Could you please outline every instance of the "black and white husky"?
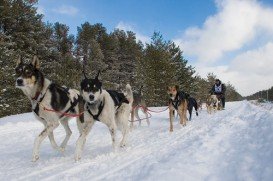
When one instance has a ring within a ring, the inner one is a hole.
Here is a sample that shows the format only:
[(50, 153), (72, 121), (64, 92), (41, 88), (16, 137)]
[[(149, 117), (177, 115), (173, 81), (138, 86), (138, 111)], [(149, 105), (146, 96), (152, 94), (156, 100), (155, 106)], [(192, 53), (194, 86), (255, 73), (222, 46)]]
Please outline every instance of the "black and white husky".
[[(22, 62), (21, 57), (18, 59), (16, 68), (15, 69), (17, 77), (16, 82), (16, 87), (22, 90), (29, 99), (32, 105), (32, 109), (37, 119), (43, 124), (45, 128), (38, 136), (35, 140), (33, 150), (32, 161), (37, 161), (39, 158), (39, 149), (42, 141), (48, 136), (51, 144), (53, 148), (63, 152), (72, 133), (69, 127), (68, 122), (69, 118), (64, 115), (69, 114), (78, 114), (82, 106), (78, 106), (84, 101), (77, 90), (64, 88), (58, 85), (45, 78), (41, 71), (39, 71), (39, 62), (37, 56), (34, 56), (32, 63), (28, 64)], [(54, 139), (53, 130), (59, 126), (59, 123), (61, 123), (65, 129), (66, 135), (60, 147), (57, 144)], [(83, 115), (77, 119), (78, 127), (83, 121)]]
[(76, 161), (80, 159), (82, 154), (84, 143), (85, 145), (86, 138), (90, 131), (95, 121), (99, 121), (105, 124), (109, 129), (111, 135), (113, 148), (115, 149), (116, 145), (116, 132), (117, 128), (121, 130), (122, 134), (122, 139), (120, 143), (120, 147), (124, 147), (126, 144), (129, 131), (129, 127), (128, 122), (130, 114), (132, 108), (133, 96), (130, 84), (126, 85), (126, 93), (120, 93), (116, 91), (110, 90), (106, 90), (102, 89), (102, 82), (98, 78), (99, 72), (95, 78), (96, 79), (89, 79), (85, 76), (81, 83), (81, 94), (85, 102), (84, 109), (85, 107), (84, 117), (85, 125), (79, 138), (78, 139), (76, 148), (75, 159)]

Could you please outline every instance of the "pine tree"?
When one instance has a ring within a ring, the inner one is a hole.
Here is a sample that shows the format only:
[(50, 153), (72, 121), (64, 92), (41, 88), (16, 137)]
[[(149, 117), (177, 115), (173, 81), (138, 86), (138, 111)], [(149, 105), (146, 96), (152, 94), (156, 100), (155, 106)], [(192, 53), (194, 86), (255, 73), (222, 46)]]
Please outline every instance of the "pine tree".
[[(57, 22), (53, 24), (42, 22), (42, 15), (38, 15), (34, 6), (37, 1), (19, 0), (0, 0), (0, 64), (1, 68), (0, 77), (0, 108), (0, 116), (30, 111), (29, 102), (20, 90), (14, 88), (14, 73), (15, 61), (21, 54), (26, 61), (31, 59), (33, 55), (37, 54), (41, 62), (41, 70), (49, 79), (62, 85), (78, 89), (82, 74), (82, 66), (85, 65), (86, 73), (92, 78), (98, 70), (102, 71), (101, 78), (105, 89), (122, 89), (126, 83), (130, 83), (135, 91), (143, 86), (144, 97), (150, 106), (159, 106), (166, 105), (168, 98), (166, 91), (167, 85), (179, 85), (181, 89), (197, 98), (204, 99), (212, 86), (216, 77), (212, 73), (208, 75), (207, 79), (204, 79), (199, 76), (194, 76), (195, 70), (183, 56), (182, 50), (171, 41), (165, 41), (160, 33), (155, 32), (152, 38), (152, 42), (144, 46), (141, 41), (136, 41), (135, 33), (130, 31), (116, 30), (110, 33), (99, 23), (91, 25), (90, 23), (86, 22), (79, 27), (76, 38), (69, 34), (69, 28), (67, 25)], [(241, 97), (232, 85), (227, 83), (227, 100), (239, 100)], [(269, 98), (273, 91), (271, 87)]]
[(225, 83), (226, 87), (226, 101), (235, 101), (242, 100), (242, 96), (238, 93), (233, 85), (229, 82), (226, 84)]
[(14, 114), (27, 111), (30, 111), (29, 101), (26, 98), (19, 90), (14, 88), (14, 69), (16, 61), (15, 61), (18, 57), (18, 55), (22, 55), (24, 59), (29, 59), (35, 54), (40, 54), (40, 57), (44, 56), (49, 49), (50, 45), (47, 42), (47, 36), (44, 23), (42, 21), (42, 15), (36, 14), (36, 10), (33, 6), (37, 1), (17, 0), (12, 1), (10, 0), (0, 0), (0, 44), (1, 42), (0, 50), (1, 78), (0, 87), (1, 97), (0, 102), (0, 106), (2, 105), (4, 109), (0, 109), (0, 115), (5, 115)]
[(113, 35), (117, 38), (119, 43), (118, 50), (118, 54), (119, 70), (115, 73), (120, 77), (120, 81), (119, 84), (124, 85), (127, 83), (130, 83), (133, 87), (136, 80), (136, 69), (137, 63), (139, 60), (141, 56), (142, 47), (136, 42), (136, 38), (134, 33), (130, 31), (125, 32), (125, 31), (116, 29), (113, 33)]
[(205, 102), (208, 97), (209, 93), (210, 85), (206, 80), (207, 79), (202, 78), (202, 77), (198, 75), (195, 77), (196, 87), (195, 97), (198, 101)]
[[(78, 27), (78, 34), (76, 40), (76, 55), (78, 60), (83, 64), (84, 64), (86, 73), (90, 76), (94, 76), (97, 72), (100, 69), (103, 73), (109, 66), (105, 63), (104, 58), (103, 50), (101, 48), (100, 41), (103, 42), (103, 39), (106, 35), (106, 29), (100, 24), (98, 24), (92, 25), (87, 22), (85, 22), (85, 23), (80, 26), (82, 27)], [(104, 72), (101, 77), (105, 77), (105, 73)]]
[(56, 22), (54, 25), (54, 38), (56, 45), (56, 47), (61, 56), (62, 57), (71, 56), (72, 54), (72, 50), (74, 41), (74, 37), (73, 35), (69, 35), (69, 28), (67, 25)]
[(182, 52), (178, 46), (177, 46), (172, 42), (171, 41), (169, 46), (170, 48), (169, 52), (170, 51), (172, 57), (171, 59), (171, 63), (173, 66), (173, 71), (175, 71), (175, 77), (177, 84), (178, 86), (179, 84), (180, 89), (192, 95), (193, 94), (196, 92), (196, 84), (194, 75), (195, 71), (193, 67), (187, 65), (188, 61), (182, 56)]
[(159, 106), (166, 105), (168, 99), (168, 95), (166, 93), (166, 87), (171, 84), (175, 84), (177, 82), (174, 82), (175, 72), (173, 71), (173, 67), (171, 63), (171, 55), (168, 49), (169, 42), (164, 41), (162, 36), (158, 33), (154, 33), (151, 44), (146, 44), (146, 47), (144, 51), (144, 55), (145, 67), (144, 66), (145, 72), (146, 98), (149, 105)]

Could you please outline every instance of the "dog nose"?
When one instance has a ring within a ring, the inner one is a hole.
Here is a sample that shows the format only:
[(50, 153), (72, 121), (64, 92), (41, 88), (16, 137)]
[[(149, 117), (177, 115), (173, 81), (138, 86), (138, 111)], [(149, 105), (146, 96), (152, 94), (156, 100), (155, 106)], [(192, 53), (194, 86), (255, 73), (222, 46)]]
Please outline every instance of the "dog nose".
[(172, 97), (172, 94), (169, 94), (170, 97)]
[(93, 95), (89, 95), (89, 99), (92, 101), (94, 98), (94, 96)]
[(17, 81), (16, 81), (18, 86), (24, 85), (23, 84), (23, 80), (21, 79), (17, 79)]

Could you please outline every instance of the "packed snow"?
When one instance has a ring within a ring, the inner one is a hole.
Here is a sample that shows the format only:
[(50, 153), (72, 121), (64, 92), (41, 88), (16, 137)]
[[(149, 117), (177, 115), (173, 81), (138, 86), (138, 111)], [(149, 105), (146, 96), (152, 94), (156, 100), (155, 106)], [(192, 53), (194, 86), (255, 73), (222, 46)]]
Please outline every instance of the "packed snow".
[[(34, 139), (39, 134), (43, 127), (34, 117), (32, 113), (11, 116), (0, 119), (0, 180), (7, 180), (121, 180), (170, 180), (174, 181), (191, 180), (273, 180), (273, 111), (269, 105), (264, 106), (245, 101), (228, 103), (225, 110), (209, 115), (202, 109), (198, 117), (194, 116), (192, 121), (188, 122), (187, 127), (181, 127), (178, 123), (178, 119), (175, 120), (174, 132), (169, 133), (169, 126), (168, 111), (160, 113), (152, 113), (151, 124), (149, 128), (143, 120), (141, 127), (134, 128), (130, 134), (129, 142), (127, 148), (120, 148), (114, 152), (111, 145), (111, 139), (106, 126), (98, 122), (94, 126), (87, 140), (81, 161), (75, 163), (74, 158), (75, 143), (79, 135), (74, 119), (69, 122), (73, 132), (65, 153), (60, 153), (52, 149), (48, 139), (42, 143), (39, 160), (35, 163), (31, 163), (31, 157)], [(60, 126), (55, 131), (55, 137), (58, 143), (65, 137), (64, 129)], [(161, 110), (165, 108), (150, 108), (154, 110)]]

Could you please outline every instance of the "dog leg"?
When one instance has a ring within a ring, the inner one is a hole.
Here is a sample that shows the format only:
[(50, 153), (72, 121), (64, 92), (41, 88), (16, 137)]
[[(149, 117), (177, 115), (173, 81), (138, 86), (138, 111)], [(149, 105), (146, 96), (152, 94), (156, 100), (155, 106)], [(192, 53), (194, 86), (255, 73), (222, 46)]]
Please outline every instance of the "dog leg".
[(121, 142), (120, 143), (120, 147), (125, 147), (126, 145), (129, 132), (128, 126), (127, 123), (124, 123), (122, 127), (121, 133), (122, 131), (122, 137), (123, 135)]
[[(186, 102), (183, 110), (184, 116), (184, 126), (186, 126), (188, 120), (187, 115), (187, 111), (188, 103)], [(192, 114), (192, 109), (191, 111), (191, 116)]]
[(51, 145), (53, 148), (54, 149), (59, 149), (59, 147), (56, 142), (54, 137), (53, 130), (57, 128), (59, 126), (59, 122), (55, 122), (52, 127), (52, 131), (48, 133), (48, 135)]
[[(58, 146), (54, 138), (54, 136), (53, 131), (49, 133), (48, 132), (48, 137), (50, 141), (51, 145), (53, 148), (54, 149), (58, 149)], [(41, 119), (38, 117), (38, 120), (42, 122), (41, 123), (44, 125), (45, 129), (47, 126), (47, 122), (45, 120)], [(53, 130), (59, 126), (59, 124), (57, 121), (53, 126)]]
[(212, 114), (213, 108), (213, 103), (207, 103), (206, 105), (207, 109), (207, 113), (210, 114)]
[(186, 117), (187, 111), (187, 110), (186, 106), (182, 106), (184, 107), (179, 107), (178, 109), (178, 113), (180, 117), (180, 123), (182, 126), (186, 126), (187, 116)]
[(218, 104), (216, 102), (216, 106), (213, 107), (213, 113), (217, 113), (216, 112), (218, 109)]
[(61, 152), (64, 152), (66, 146), (69, 139), (72, 134), (72, 132), (69, 126), (68, 121), (70, 119), (64, 119), (60, 121), (65, 130), (66, 134), (66, 136), (61, 144), (60, 149)]
[(198, 116), (198, 111), (200, 107), (201, 110), (200, 105), (199, 107), (196, 103), (194, 107), (195, 109), (196, 116)]
[(84, 147), (85, 141), (86, 143), (86, 138), (89, 133), (91, 129), (94, 124), (94, 120), (90, 121), (92, 122), (88, 122), (84, 129), (82, 129), (82, 134), (81, 132), (80, 136), (77, 141), (76, 146), (75, 157), (75, 161), (79, 161), (81, 158), (82, 152)]
[(180, 120), (180, 125), (182, 125), (183, 127), (184, 121), (183, 122), (184, 117), (183, 112), (182, 114), (183, 110), (179, 108), (178, 108), (177, 112), (179, 116)]
[(142, 110), (145, 115), (148, 127), (149, 125), (150, 127), (150, 122), (148, 116), (147, 110), (148, 111), (146, 108)]
[(188, 113), (189, 111), (189, 121), (191, 121), (192, 115), (192, 110), (194, 109), (190, 108), (189, 107)]
[(218, 110), (222, 110), (222, 101), (218, 101)]
[(45, 129), (41, 132), (35, 140), (34, 145), (32, 157), (32, 161), (34, 162), (38, 160), (39, 158), (39, 151), (41, 143), (48, 135), (49, 133), (53, 131), (53, 127), (52, 125), (48, 126), (50, 125), (46, 125)]
[[(111, 117), (108, 117), (109, 122), (105, 123), (107, 126), (109, 130), (111, 136), (112, 142), (112, 146), (114, 150), (115, 152), (116, 150), (116, 131), (117, 129), (116, 120), (118, 125), (122, 127), (123, 126), (121, 121), (123, 120), (118, 119), (119, 117), (117, 114), (115, 117), (109, 116)], [(128, 117), (127, 118), (128, 120)]]
[(112, 142), (112, 146), (115, 152), (116, 148), (116, 126), (117, 125), (113, 124), (109, 126), (108, 126), (111, 136)]
[(146, 121), (148, 126), (150, 126), (150, 124), (147, 112), (147, 108), (146, 107), (142, 107), (141, 110), (143, 114), (145, 114)]
[(120, 147), (125, 147), (127, 143), (127, 140), (129, 132), (127, 128), (123, 128), (122, 133), (123, 137), (120, 143)]
[(182, 107), (180, 107), (182, 106), (178, 107), (177, 114), (179, 115), (180, 121), (180, 125), (183, 126), (184, 126), (184, 116), (183, 111), (184, 111)]
[(120, 115), (121, 127), (122, 136), (123, 136), (121, 141), (120, 143), (120, 147), (125, 147), (126, 145), (129, 132), (128, 122), (126, 121), (129, 116), (130, 115), (126, 112), (122, 115)]
[(140, 110), (139, 106), (135, 111), (135, 116), (137, 119), (138, 121), (139, 119), (139, 128), (141, 125), (141, 121), (142, 121), (139, 115), (139, 108)]
[(131, 119), (130, 128), (133, 129), (133, 126), (135, 114), (135, 110), (136, 109), (132, 108), (131, 115)]
[(184, 117), (183, 122), (183, 126), (186, 126), (188, 120), (187, 115), (187, 109), (185, 108), (183, 112)]
[[(86, 122), (82, 123), (78, 117), (77, 119), (77, 127), (79, 131), (80, 135), (82, 133), (85, 126), (86, 126)], [(86, 119), (85, 117), (84, 119)]]
[(169, 112), (170, 122), (170, 130), (168, 131), (173, 132), (173, 125), (174, 113), (173, 109), (169, 108)]

